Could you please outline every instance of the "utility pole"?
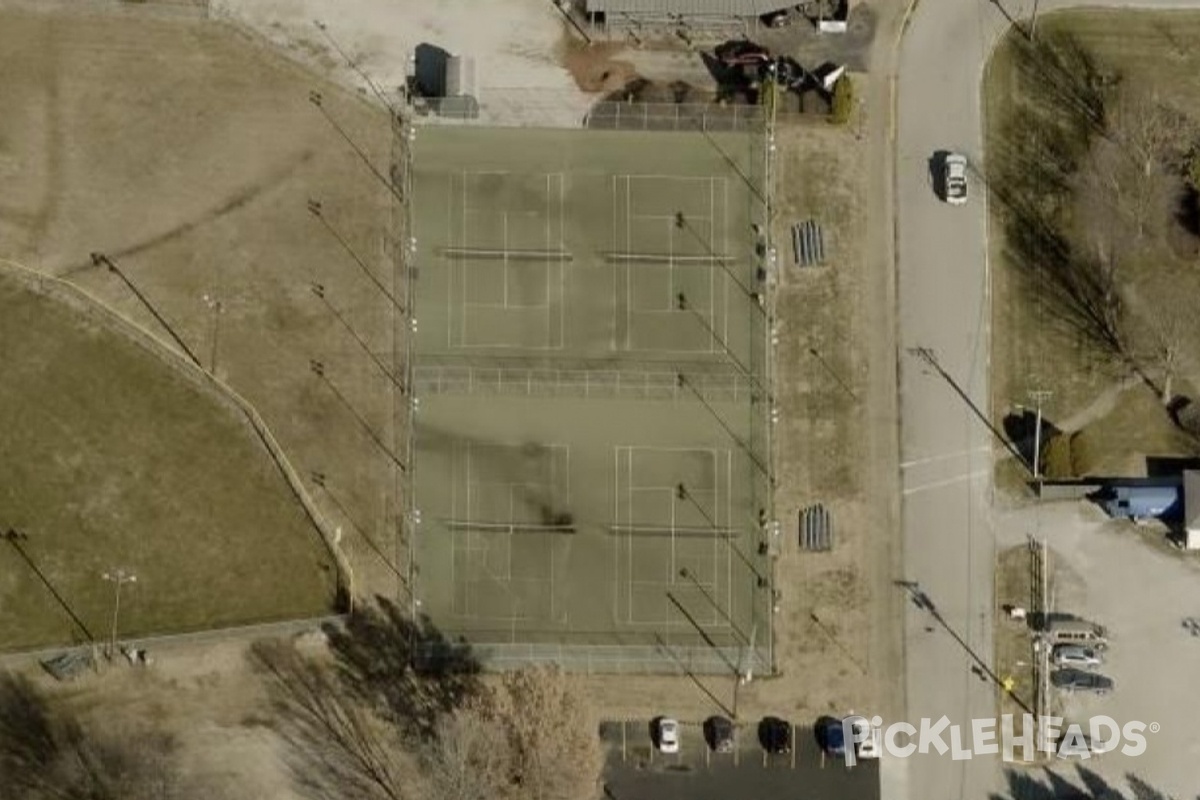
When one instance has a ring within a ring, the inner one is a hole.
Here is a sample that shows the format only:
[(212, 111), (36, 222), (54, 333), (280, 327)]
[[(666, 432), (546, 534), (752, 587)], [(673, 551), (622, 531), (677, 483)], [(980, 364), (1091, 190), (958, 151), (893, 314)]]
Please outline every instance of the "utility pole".
[(1047, 390), (1030, 390), (1029, 395), (1030, 399), (1035, 403), (1036, 415), (1033, 458), (1033, 476), (1035, 481), (1041, 482), (1040, 465), (1041, 436), (1042, 430), (1043, 405), (1053, 394)]
[(103, 579), (114, 583), (114, 601), (112, 618), (110, 643), (108, 657), (110, 661), (115, 657), (118, 632), (118, 625), (120, 606), (121, 588), (126, 583), (133, 583), (137, 582), (137, 576), (121, 568), (111, 573), (103, 573)]

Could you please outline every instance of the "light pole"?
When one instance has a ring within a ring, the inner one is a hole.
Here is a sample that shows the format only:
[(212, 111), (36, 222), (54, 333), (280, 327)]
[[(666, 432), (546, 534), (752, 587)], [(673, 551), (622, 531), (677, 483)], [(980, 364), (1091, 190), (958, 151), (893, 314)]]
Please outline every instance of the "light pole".
[(118, 631), (118, 625), (120, 605), (121, 587), (126, 583), (133, 583), (137, 582), (137, 576), (121, 568), (111, 573), (103, 573), (103, 579), (114, 583), (114, 601), (111, 628), (111, 636), (108, 657), (111, 661), (115, 656)]
[(212, 312), (212, 326), (211, 341), (210, 364), (209, 371), (215, 378), (218, 350), (220, 317), (224, 310), (222, 302), (219, 298), (209, 294), (203, 294), (202, 300)]
[(1043, 403), (1051, 397), (1052, 393), (1047, 390), (1033, 390), (1028, 393), (1035, 403), (1036, 413), (1033, 459), (1033, 474), (1034, 480), (1040, 483), (1041, 479), (1040, 469), (1041, 465), (1040, 458), (1042, 431)]

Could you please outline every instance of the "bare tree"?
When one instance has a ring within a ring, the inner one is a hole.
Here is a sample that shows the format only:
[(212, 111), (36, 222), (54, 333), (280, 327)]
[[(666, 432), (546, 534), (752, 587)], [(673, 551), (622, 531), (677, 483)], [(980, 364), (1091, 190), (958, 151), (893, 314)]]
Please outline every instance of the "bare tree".
[(89, 724), (62, 702), (53, 702), (26, 678), (0, 673), (0, 785), (6, 800), (177, 800), (214, 797), (212, 788), (181, 779), (176, 758), (176, 744), (171, 738), (158, 731), (130, 726)]
[(594, 722), (572, 680), (558, 668), (536, 667), (508, 673), (489, 699), (489, 715), (503, 726), (511, 751), (511, 781), (519, 790), (519, 796), (533, 800), (583, 800), (595, 795), (603, 760), (603, 756)]
[(435, 739), (423, 746), (422, 763), (428, 798), (432, 800), (500, 800), (513, 794), (510, 776), (512, 753), (501, 724), (476, 706), (443, 715), (437, 723)]
[(415, 772), (403, 746), (398, 728), (382, 720), (358, 699), (349, 693), (335, 672), (326, 665), (302, 656), (292, 645), (279, 641), (256, 642), (251, 649), (251, 662), (266, 679), (269, 697), (277, 714), (279, 732), (292, 748), (291, 768), (297, 781), (310, 796), (324, 800), (403, 800), (407, 797), (405, 779)]

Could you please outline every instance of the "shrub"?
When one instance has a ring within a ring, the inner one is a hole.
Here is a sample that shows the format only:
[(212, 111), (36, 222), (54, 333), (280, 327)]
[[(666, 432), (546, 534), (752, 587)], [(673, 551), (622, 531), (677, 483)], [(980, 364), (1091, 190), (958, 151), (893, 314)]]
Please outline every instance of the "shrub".
[(846, 124), (849, 120), (854, 108), (854, 88), (851, 79), (848, 75), (843, 75), (834, 84), (832, 95), (830, 119), (831, 123), (841, 125)]

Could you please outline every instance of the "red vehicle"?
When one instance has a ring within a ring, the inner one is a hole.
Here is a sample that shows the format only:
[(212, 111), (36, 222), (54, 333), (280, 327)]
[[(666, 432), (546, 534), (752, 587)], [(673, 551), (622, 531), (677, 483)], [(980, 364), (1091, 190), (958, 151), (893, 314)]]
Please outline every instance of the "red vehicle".
[(747, 40), (728, 42), (716, 48), (715, 55), (727, 66), (757, 65), (772, 61), (773, 57), (767, 49)]

